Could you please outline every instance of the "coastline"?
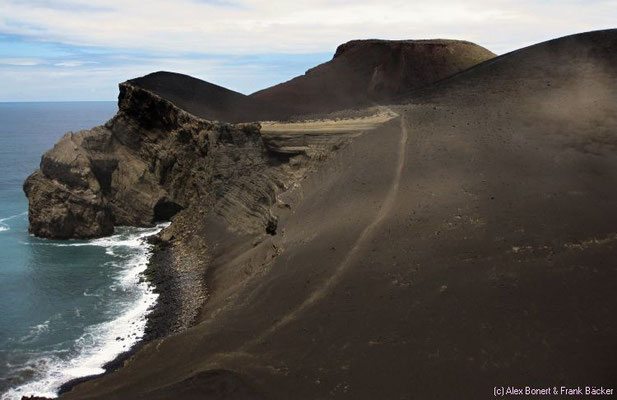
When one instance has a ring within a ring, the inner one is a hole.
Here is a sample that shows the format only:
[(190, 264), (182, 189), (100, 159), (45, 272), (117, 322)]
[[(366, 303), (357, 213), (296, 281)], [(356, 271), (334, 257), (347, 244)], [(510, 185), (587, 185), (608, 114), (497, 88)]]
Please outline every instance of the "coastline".
[[(107, 353), (102, 347), (98, 358), (101, 362), (95, 367), (103, 371), (98, 373), (76, 377), (64, 376), (69, 379), (63, 382), (58, 378), (54, 390), (42, 391), (40, 387), (25, 387), (43, 380), (44, 376), (9, 388), (5, 394), (13, 398), (39, 399), (54, 398), (70, 390), (77, 384), (102, 376), (119, 368), (144, 345), (150, 341), (166, 335), (174, 330), (171, 324), (174, 304), (178, 303), (175, 299), (175, 292), (169, 283), (177, 281), (168, 271), (172, 270), (169, 252), (151, 241), (170, 224), (158, 224), (153, 228), (134, 228), (136, 232), (128, 233), (123, 230), (117, 230), (111, 235), (80, 243), (42, 244), (62, 247), (79, 246), (96, 246), (105, 248), (106, 253), (111, 254), (116, 246), (140, 249), (141, 256), (137, 253), (127, 260), (130, 265), (122, 279), (129, 280), (129, 286), (144, 289), (147, 296), (156, 295), (153, 302), (144, 298), (135, 304), (138, 310), (143, 307), (142, 300), (148, 304), (144, 314), (139, 311), (139, 319), (143, 318), (141, 331), (135, 331), (132, 335), (137, 335), (136, 340), (120, 352)], [(113, 325), (111, 340), (115, 337), (116, 343), (123, 343), (129, 337), (123, 329), (127, 313), (123, 311), (107, 323)], [(69, 360), (76, 360), (81, 367), (81, 352)], [(136, 267), (137, 271), (130, 271)], [(86, 362), (91, 362), (86, 358)]]
[[(120, 368), (147, 343), (181, 331), (190, 327), (194, 321), (179, 321), (177, 312), (189, 299), (183, 298), (181, 286), (182, 282), (177, 269), (174, 265), (174, 256), (171, 244), (160, 237), (165, 230), (144, 239), (153, 246), (148, 263), (148, 267), (143, 273), (142, 279), (146, 279), (153, 288), (153, 291), (159, 295), (154, 306), (147, 316), (147, 321), (143, 337), (129, 349), (103, 365), (104, 373), (76, 378), (61, 385), (58, 391), (58, 396), (71, 391), (77, 385), (103, 376), (112, 373)], [(24, 396), (23, 399), (48, 399), (44, 397), (28, 397)]]
[[(74, 378), (61, 384), (57, 392), (58, 398), (70, 391), (76, 386), (93, 379), (97, 379), (114, 372), (122, 367), (141, 349), (149, 342), (180, 332), (192, 326), (205, 297), (201, 296), (188, 296), (195, 291), (194, 287), (186, 287), (187, 280), (182, 278), (177, 261), (178, 257), (175, 253), (185, 253), (171, 243), (162, 237), (170, 238), (164, 233), (171, 225), (159, 232), (143, 238), (152, 247), (150, 253), (146, 270), (142, 272), (140, 282), (147, 280), (154, 293), (158, 294), (156, 302), (146, 317), (146, 325), (142, 337), (127, 350), (117, 355), (102, 366), (106, 372)], [(51, 398), (37, 395), (24, 395), (20, 399), (37, 400), (51, 400)], [(203, 281), (192, 279), (188, 282), (197, 282), (202, 287)], [(184, 258), (183, 263), (185, 268), (191, 262)], [(201, 273), (200, 268), (191, 268), (197, 273)]]

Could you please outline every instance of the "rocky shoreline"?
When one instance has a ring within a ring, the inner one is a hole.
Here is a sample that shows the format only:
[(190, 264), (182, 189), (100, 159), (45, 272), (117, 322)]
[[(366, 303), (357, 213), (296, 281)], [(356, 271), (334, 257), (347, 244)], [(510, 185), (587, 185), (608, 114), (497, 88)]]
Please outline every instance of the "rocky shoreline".
[[(70, 391), (77, 385), (113, 372), (123, 366), (146, 344), (152, 341), (187, 329), (195, 322), (195, 318), (207, 296), (198, 294), (207, 292), (202, 280), (194, 281), (190, 282), (183, 278), (177, 266), (174, 262), (174, 250), (168, 241), (164, 239), (164, 231), (146, 238), (153, 248), (147, 269), (144, 273), (144, 277), (154, 288), (154, 292), (159, 295), (156, 303), (148, 315), (143, 337), (128, 350), (120, 354), (102, 366), (106, 371), (102, 374), (86, 376), (67, 381), (58, 390), (59, 395)], [(186, 314), (194, 316), (181, 318), (177, 310), (191, 310)], [(23, 396), (22, 399), (33, 400), (45, 400), (45, 397), (31, 397)], [(196, 292), (195, 282), (200, 285)], [(191, 292), (194, 295), (186, 295)], [(189, 267), (185, 263), (185, 268)]]

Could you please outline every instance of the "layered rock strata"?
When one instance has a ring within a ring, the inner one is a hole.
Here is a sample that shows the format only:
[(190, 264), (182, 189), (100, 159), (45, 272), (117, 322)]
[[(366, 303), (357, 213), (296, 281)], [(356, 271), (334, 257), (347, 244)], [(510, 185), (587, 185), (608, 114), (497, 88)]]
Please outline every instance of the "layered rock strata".
[[(259, 123), (233, 124), (206, 121), (184, 111), (157, 95), (126, 82), (120, 85), (119, 113), (104, 125), (89, 130), (66, 134), (54, 147), (43, 155), (40, 168), (25, 181), (24, 189), (29, 201), (30, 232), (37, 236), (57, 239), (98, 237), (111, 234), (115, 225), (151, 226), (158, 221), (168, 220), (180, 211), (194, 204), (216, 212), (228, 219), (233, 228), (249, 232), (274, 229), (275, 221), (268, 208), (274, 203), (276, 194), (307, 166), (308, 157), (304, 154), (282, 154), (268, 147), (262, 138)], [(289, 162), (295, 156), (302, 159)]]

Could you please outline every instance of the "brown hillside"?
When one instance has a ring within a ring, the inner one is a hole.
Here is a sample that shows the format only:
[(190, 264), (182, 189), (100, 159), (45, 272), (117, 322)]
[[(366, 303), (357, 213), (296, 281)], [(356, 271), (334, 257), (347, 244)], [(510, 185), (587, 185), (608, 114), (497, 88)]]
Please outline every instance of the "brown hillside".
[(130, 80), (129, 83), (153, 93), (171, 102), (180, 108), (196, 116), (210, 120), (216, 120), (228, 122), (236, 122), (253, 121), (263, 119), (279, 119), (291, 113), (290, 108), (279, 106), (275, 107), (265, 102), (205, 81), (186, 75), (171, 72), (159, 71), (142, 77)]
[(469, 42), (446, 40), (395, 41), (377, 40), (355, 40), (339, 46), (332, 60), (311, 69), (304, 75), (248, 96), (202, 80), (178, 73), (161, 71), (128, 81), (133, 85), (149, 91), (171, 102), (180, 108), (202, 118), (230, 122), (284, 119), (294, 115), (333, 111), (385, 102), (412, 89), (422, 87), (462, 71), (495, 56), (490, 51)]
[(450, 76), (494, 57), (493, 53), (482, 47), (466, 41), (444, 40), (408, 40), (398, 41), (376, 40), (354, 40), (339, 46), (332, 60), (307, 71), (305, 75), (297, 77), (289, 81), (254, 93), (250, 97), (279, 105), (293, 105), (299, 113), (324, 112), (369, 105), (386, 101), (409, 90), (425, 86)]

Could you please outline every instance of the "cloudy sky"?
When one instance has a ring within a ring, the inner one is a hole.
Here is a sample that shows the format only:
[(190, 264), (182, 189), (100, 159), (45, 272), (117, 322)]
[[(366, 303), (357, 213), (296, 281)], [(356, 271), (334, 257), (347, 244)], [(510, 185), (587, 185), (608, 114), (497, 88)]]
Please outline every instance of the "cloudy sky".
[(577, 32), (617, 27), (617, 0), (355, 0), (289, 0), (149, 0), (145, 1), (119, 0), (0, 0), (0, 101), (114, 100), (118, 94), (116, 83), (157, 70), (170, 70), (189, 74), (246, 94), (296, 76), (312, 66), (330, 59), (337, 45), (352, 39), (372, 38), (399, 39), (445, 38), (470, 40), (500, 54), (541, 41)]

